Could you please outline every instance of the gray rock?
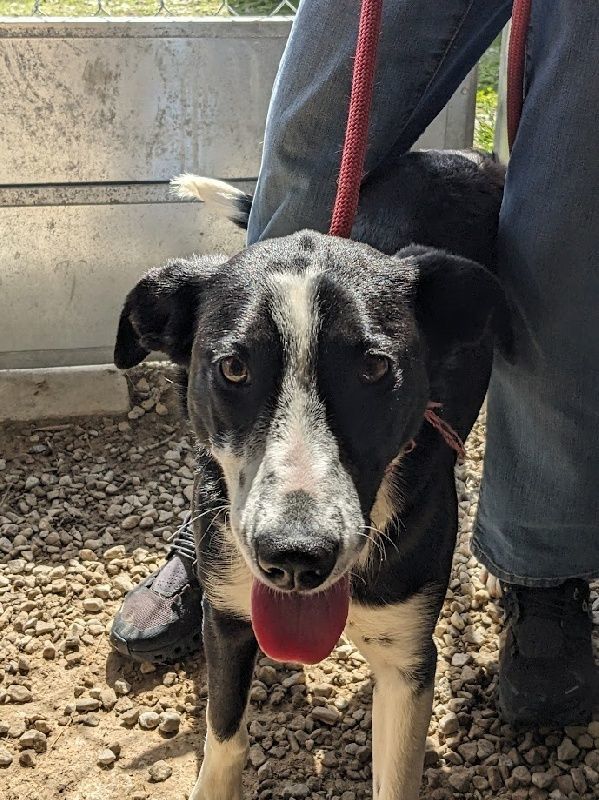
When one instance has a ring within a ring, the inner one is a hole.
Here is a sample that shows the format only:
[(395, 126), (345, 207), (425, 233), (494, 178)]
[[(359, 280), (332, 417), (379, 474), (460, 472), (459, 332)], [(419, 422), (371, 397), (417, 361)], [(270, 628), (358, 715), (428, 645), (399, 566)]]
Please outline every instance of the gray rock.
[(471, 778), (469, 773), (467, 770), (458, 768), (451, 772), (448, 778), (448, 782), (452, 788), (459, 792), (465, 793), (469, 791), (471, 787)]
[(439, 723), (439, 730), (443, 735), (448, 736), (455, 734), (459, 729), (459, 721), (456, 714), (452, 712), (450, 712), (441, 719)]
[(47, 735), (52, 732), (52, 727), (48, 721), (44, 719), (40, 719), (35, 721), (34, 725), (35, 729)]
[(469, 653), (465, 653), (457, 652), (452, 657), (451, 662), (453, 666), (463, 667), (471, 661), (471, 657)]
[(261, 703), (265, 702), (268, 698), (268, 694), (265, 688), (258, 685), (253, 685), (250, 694), (250, 698), (252, 702)]
[(584, 760), (585, 764), (586, 765), (594, 770), (599, 772), (599, 750), (596, 749), (587, 753)]
[(114, 686), (115, 693), (119, 696), (122, 696), (127, 694), (131, 691), (131, 687), (126, 680), (119, 679), (115, 681)]
[(109, 548), (104, 552), (104, 559), (107, 561), (124, 558), (126, 554), (126, 550), (124, 545), (116, 545)]
[(19, 739), (19, 748), (22, 750), (27, 750), (31, 749), (38, 753), (42, 753), (46, 751), (47, 745), (47, 740), (46, 736), (43, 732), (36, 730), (27, 730)]
[(114, 578), (113, 583), (113, 587), (116, 589), (120, 596), (122, 596), (134, 588), (134, 584), (128, 576), (124, 575), (119, 575)]
[(155, 729), (159, 725), (160, 721), (159, 715), (155, 712), (150, 711), (148, 712), (144, 712), (139, 715), (139, 725), (142, 729), (149, 730)]
[(536, 746), (524, 753), (524, 758), (529, 765), (534, 766), (544, 765), (546, 763), (548, 756), (548, 749), (544, 746)]
[(88, 714), (84, 714), (79, 717), (77, 721), (81, 724), (90, 727), (99, 727), (100, 721), (97, 715), (90, 713)]
[(48, 635), (56, 630), (56, 624), (52, 621), (47, 621), (39, 620), (35, 626), (35, 635), (37, 636)]
[(314, 696), (329, 698), (333, 695), (334, 691), (334, 687), (330, 684), (326, 683), (319, 683), (321, 684), (316, 684), (311, 687)]
[(267, 686), (271, 686), (275, 684), (279, 681), (277, 670), (272, 666), (266, 665), (261, 667), (258, 671), (258, 676), (259, 680), (263, 682)]
[(103, 709), (110, 711), (113, 709), (117, 701), (117, 696), (115, 690), (109, 687), (102, 690), (100, 694), (100, 701)]
[(101, 766), (110, 766), (116, 761), (117, 757), (112, 749), (107, 748), (101, 751), (97, 759), (97, 763)]
[(160, 720), (159, 729), (160, 733), (169, 734), (176, 733), (179, 731), (181, 720), (179, 713), (170, 711), (161, 713), (159, 717)]
[(32, 692), (24, 686), (19, 684), (13, 684), (8, 686), (7, 691), (7, 699), (9, 703), (23, 704), (32, 701)]
[(316, 721), (329, 725), (334, 725), (341, 719), (341, 714), (336, 707), (318, 706), (313, 708), (310, 715)]
[(0, 746), (0, 767), (7, 767), (11, 765), (13, 761), (13, 756), (9, 750), (6, 747)]
[(99, 613), (104, 610), (105, 605), (103, 600), (100, 598), (89, 597), (84, 599), (83, 604), (84, 610), (89, 613)]
[(466, 742), (458, 747), (458, 751), (467, 763), (475, 763), (478, 757), (478, 743), (475, 741), (469, 741), (471, 742)]
[(75, 704), (75, 708), (77, 712), (82, 713), (97, 711), (100, 707), (101, 704), (99, 699), (89, 697), (89, 698), (79, 698)]
[(267, 761), (258, 768), (258, 781), (261, 783), (267, 780), (270, 780), (273, 776), (273, 770), (271, 761)]
[(249, 758), (250, 762), (255, 769), (257, 769), (261, 766), (267, 761), (267, 757), (264, 751), (260, 745), (256, 744), (250, 747), (249, 754)]
[(34, 750), (23, 750), (19, 755), (19, 764), (24, 767), (34, 767), (36, 763), (36, 755)]
[(549, 789), (553, 785), (554, 781), (554, 777), (551, 773), (545, 772), (534, 772), (531, 776), (531, 780), (533, 785), (540, 789)]
[(586, 793), (588, 789), (588, 786), (584, 771), (582, 768), (575, 768), (570, 772), (574, 788), (578, 793), (582, 795)]
[(520, 765), (515, 767), (512, 771), (512, 776), (518, 781), (521, 786), (526, 786), (530, 785), (531, 781), (531, 774), (529, 769), (525, 765)]
[(578, 747), (574, 744), (570, 738), (565, 737), (557, 749), (557, 757), (562, 761), (572, 761), (579, 755), (580, 751)]
[(570, 775), (560, 775), (556, 777), (557, 790), (567, 797), (574, 791), (574, 787), (572, 779)]
[(121, 716), (121, 720), (122, 724), (126, 726), (131, 727), (136, 724), (140, 716), (140, 712), (138, 708), (134, 708), (125, 711)]
[(304, 800), (310, 796), (311, 792), (310, 788), (304, 783), (299, 783), (290, 785), (283, 788), (283, 798), (295, 798), (295, 800)]
[(589, 735), (594, 738), (599, 738), (599, 720), (595, 720), (590, 722), (587, 728)]
[(172, 774), (172, 768), (163, 760), (159, 760), (149, 767), (148, 772), (151, 781), (156, 783), (166, 781)]
[(460, 615), (456, 610), (452, 615), (450, 621), (454, 628), (455, 628), (459, 631), (463, 631), (465, 629), (466, 625), (464, 621)]
[(493, 754), (495, 751), (495, 747), (494, 743), (486, 739), (479, 739), (477, 743), (477, 755), (479, 760), (483, 761)]

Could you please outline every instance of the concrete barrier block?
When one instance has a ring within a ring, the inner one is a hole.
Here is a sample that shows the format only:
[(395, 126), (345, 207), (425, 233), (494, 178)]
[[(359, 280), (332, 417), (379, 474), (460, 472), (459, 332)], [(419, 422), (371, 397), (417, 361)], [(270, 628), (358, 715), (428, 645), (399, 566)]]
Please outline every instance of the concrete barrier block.
[(106, 365), (90, 366), (4, 370), (0, 370), (0, 421), (29, 421), (61, 417), (125, 414), (130, 408), (129, 390), (125, 376), (112, 366)]

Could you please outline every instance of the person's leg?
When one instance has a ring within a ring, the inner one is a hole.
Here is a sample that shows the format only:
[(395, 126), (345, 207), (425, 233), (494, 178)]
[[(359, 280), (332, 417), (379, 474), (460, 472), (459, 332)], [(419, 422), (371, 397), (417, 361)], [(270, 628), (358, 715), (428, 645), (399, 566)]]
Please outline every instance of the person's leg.
[[(567, 579), (599, 577), (599, 416), (599, 155), (596, 139), (597, 110), (599, 106), (599, 8), (595, 0), (534, 0), (528, 42), (527, 92), (520, 126), (510, 163), (500, 224), (500, 276), (514, 303), (517, 351), (513, 364), (497, 356), (489, 393), (486, 461), (473, 549), (487, 568), (505, 582), (534, 589), (516, 592), (517, 615), (538, 596), (552, 601), (550, 605), (570, 609), (579, 621), (584, 640), (564, 641), (560, 629), (576, 632), (572, 619), (564, 626), (559, 618), (550, 620), (545, 638), (552, 636), (565, 683), (566, 648), (572, 647), (580, 668), (590, 660), (590, 626), (581, 608), (588, 593), (581, 581), (566, 583)], [(533, 646), (529, 655), (537, 661), (529, 683), (539, 692), (541, 673), (552, 679), (544, 659), (553, 657), (546, 647), (543, 656)], [(531, 634), (537, 636), (548, 615), (537, 610), (531, 619)], [(571, 674), (571, 685), (584, 684), (584, 675)], [(555, 701), (573, 704), (573, 696)], [(538, 594), (539, 587), (558, 587)]]
[[(276, 79), (267, 121), (263, 158), (249, 222), (248, 242), (285, 235), (305, 227), (326, 232), (330, 221), (344, 136), (359, 15), (359, 1), (333, 3), (328, 0), (302, 0)], [(510, 16), (511, 0), (395, 0), (383, 4), (383, 17), (368, 142), (366, 170), (379, 166), (389, 152), (407, 151), (443, 107)]]

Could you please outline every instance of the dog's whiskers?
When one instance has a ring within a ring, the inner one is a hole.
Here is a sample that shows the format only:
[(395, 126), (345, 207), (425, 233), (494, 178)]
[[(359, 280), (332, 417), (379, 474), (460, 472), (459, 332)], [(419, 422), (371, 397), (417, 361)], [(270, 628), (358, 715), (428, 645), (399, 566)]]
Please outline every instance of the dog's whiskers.
[(366, 530), (371, 530), (378, 537), (383, 539), (399, 553), (399, 549), (397, 544), (387, 532), (373, 525), (364, 526)]
[(374, 547), (370, 552), (368, 556), (368, 563), (370, 562), (374, 554), (374, 549), (378, 550), (379, 556), (379, 560), (382, 562), (385, 556), (385, 551), (383, 545), (378, 536), (369, 533), (369, 530), (371, 530), (370, 526), (366, 526), (363, 531), (357, 533), (367, 539)]

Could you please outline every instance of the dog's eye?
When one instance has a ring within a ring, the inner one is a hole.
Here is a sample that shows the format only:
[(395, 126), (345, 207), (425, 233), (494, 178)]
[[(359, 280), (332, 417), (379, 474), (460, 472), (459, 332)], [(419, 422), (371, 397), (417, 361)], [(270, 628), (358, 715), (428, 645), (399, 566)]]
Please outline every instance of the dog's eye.
[(220, 370), (222, 375), (227, 382), (237, 384), (242, 384), (247, 382), (249, 378), (249, 371), (246, 364), (242, 360), (235, 356), (224, 357), (220, 362)]
[(363, 359), (360, 375), (363, 381), (369, 384), (375, 383), (381, 380), (389, 372), (390, 366), (389, 359), (383, 356), (368, 354)]

